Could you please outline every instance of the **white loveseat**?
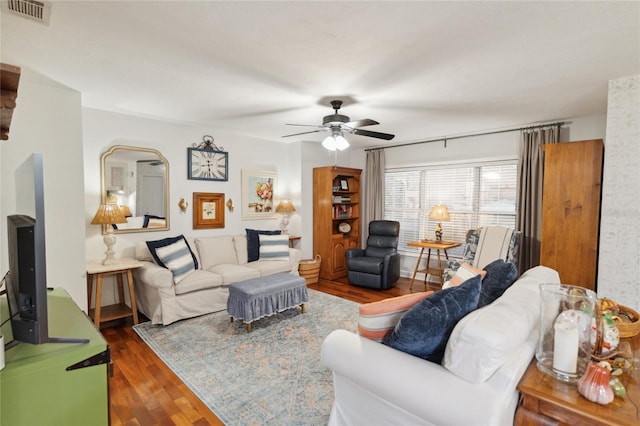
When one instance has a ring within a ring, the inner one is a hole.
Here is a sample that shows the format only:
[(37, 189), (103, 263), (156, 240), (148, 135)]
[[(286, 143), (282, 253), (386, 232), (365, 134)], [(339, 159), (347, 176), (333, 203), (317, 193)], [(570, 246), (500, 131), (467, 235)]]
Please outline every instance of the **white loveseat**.
[(192, 272), (176, 286), (170, 270), (156, 264), (145, 242), (138, 242), (136, 249), (136, 257), (144, 265), (134, 270), (136, 297), (138, 309), (155, 324), (167, 325), (181, 319), (189, 318), (209, 313), (225, 310), (229, 292), (227, 287), (231, 283), (283, 272), (298, 273), (298, 265), (303, 253), (299, 249), (289, 248), (289, 260), (259, 260), (248, 262), (246, 235), (224, 235), (198, 238), (186, 238), (198, 261), (198, 269)]
[(491, 304), (470, 313), (457, 323), (448, 341), (442, 365), (416, 357), (344, 330), (335, 330), (324, 340), (321, 351), (322, 362), (333, 371), (335, 396), (329, 425), (512, 425), (519, 396), (516, 386), (532, 359), (537, 345), (540, 302), (539, 283), (559, 283), (558, 273), (550, 268), (539, 266), (528, 270), (500, 297)]

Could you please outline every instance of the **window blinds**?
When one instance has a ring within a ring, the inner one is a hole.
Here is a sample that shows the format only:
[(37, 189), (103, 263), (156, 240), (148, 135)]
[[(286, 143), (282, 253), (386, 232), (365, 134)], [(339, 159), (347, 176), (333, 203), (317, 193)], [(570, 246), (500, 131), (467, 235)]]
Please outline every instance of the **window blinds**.
[[(385, 172), (385, 219), (400, 221), (400, 236), (399, 249), (406, 251), (415, 251), (419, 250), (407, 246), (408, 242), (426, 238), (434, 239), (436, 222), (427, 218), (433, 205), (442, 204), (448, 208), (452, 220), (441, 223), (443, 230), (443, 240), (463, 242), (468, 229), (492, 225), (515, 227), (517, 171), (517, 159), (507, 161), (420, 167), (409, 169), (390, 169)], [(462, 254), (462, 247), (449, 251), (453, 256)]]

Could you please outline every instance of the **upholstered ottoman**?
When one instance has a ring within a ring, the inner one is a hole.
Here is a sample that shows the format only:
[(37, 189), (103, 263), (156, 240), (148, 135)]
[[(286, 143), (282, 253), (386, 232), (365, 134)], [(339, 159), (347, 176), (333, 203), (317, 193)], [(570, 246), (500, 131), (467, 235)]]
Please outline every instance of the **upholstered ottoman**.
[(230, 284), (229, 289), (229, 296), (227, 302), (227, 310), (230, 316), (230, 320), (241, 319), (247, 324), (247, 331), (251, 332), (251, 323), (258, 319), (276, 314), (299, 305), (304, 313), (304, 303), (308, 301), (306, 282), (304, 278), (290, 273), (279, 273), (271, 275), (255, 278)]

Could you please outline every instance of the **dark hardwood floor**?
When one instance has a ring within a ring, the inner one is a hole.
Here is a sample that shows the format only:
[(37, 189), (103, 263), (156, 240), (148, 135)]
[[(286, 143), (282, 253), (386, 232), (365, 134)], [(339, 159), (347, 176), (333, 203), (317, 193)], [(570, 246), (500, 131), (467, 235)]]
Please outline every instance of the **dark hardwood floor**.
[[(223, 424), (199, 399), (156, 355), (133, 330), (129, 324), (115, 322), (100, 330), (110, 346), (113, 365), (113, 375), (109, 380), (110, 408), (110, 420), (112, 425), (219, 425)], [(394, 288), (383, 291), (351, 286), (346, 278), (336, 281), (321, 280), (307, 287), (360, 303), (366, 303), (410, 293), (410, 279), (402, 278)], [(417, 280), (412, 291), (424, 291), (424, 284)], [(439, 286), (430, 286), (427, 290), (438, 290)]]

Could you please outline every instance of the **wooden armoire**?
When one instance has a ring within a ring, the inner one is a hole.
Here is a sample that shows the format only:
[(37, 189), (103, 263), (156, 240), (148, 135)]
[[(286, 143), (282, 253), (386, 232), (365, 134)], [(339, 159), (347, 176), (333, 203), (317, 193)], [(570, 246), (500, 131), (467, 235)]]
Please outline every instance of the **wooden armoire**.
[(313, 244), (314, 256), (318, 254), (322, 257), (319, 275), (321, 278), (333, 280), (347, 276), (346, 250), (350, 248), (360, 248), (360, 228), (361, 224), (360, 187), (361, 169), (333, 166), (313, 168)]
[(599, 236), (602, 172), (604, 149), (603, 141), (599, 139), (542, 145), (544, 152), (544, 167), (542, 213), (542, 226), (540, 256), (540, 264), (558, 270), (562, 284), (576, 285), (596, 291)]

